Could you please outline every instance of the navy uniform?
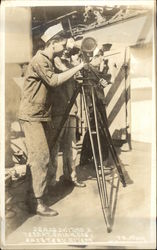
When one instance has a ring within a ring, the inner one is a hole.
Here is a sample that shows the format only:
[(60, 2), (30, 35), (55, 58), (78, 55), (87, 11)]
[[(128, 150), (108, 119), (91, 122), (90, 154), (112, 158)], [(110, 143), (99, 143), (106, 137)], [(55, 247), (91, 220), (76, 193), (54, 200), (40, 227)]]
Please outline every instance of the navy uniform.
[(49, 165), (52, 165), (49, 151), (49, 147), (52, 147), (49, 134), (51, 133), (51, 93), (50, 88), (55, 85), (55, 79), (52, 80), (52, 76), (54, 71), (54, 67), (50, 61), (42, 52), (43, 51), (38, 51), (36, 55), (32, 59), (28, 66), (25, 78), (19, 112), (18, 117), (21, 121), (21, 122), (25, 135), (26, 144), (29, 158), (28, 159), (28, 163), (31, 167), (32, 177), (32, 185), (35, 197), (39, 198), (42, 197), (46, 186), (46, 177), (48, 173)]
[(33, 196), (35, 201), (37, 205), (34, 212), (44, 216), (53, 216), (58, 214), (57, 212), (43, 204), (43, 196), (45, 192), (48, 181), (48, 178), (52, 179), (53, 171), (53, 167), (51, 155), (52, 143), (51, 137), (52, 129), (51, 117), (52, 95), (53, 89), (63, 83), (72, 76), (79, 70), (83, 67), (83, 63), (80, 63), (80, 65), (71, 69), (66, 73), (59, 74), (55, 74), (53, 63), (52, 65), (53, 54), (64, 48), (62, 42), (58, 42), (58, 40), (52, 40), (52, 38), (62, 30), (61, 24), (59, 24), (49, 28), (44, 34), (42, 38), (44, 42), (48, 42), (47, 45), (43, 51), (38, 51), (29, 64), (26, 73), (25, 78), (19, 111), (18, 117), (20, 120), (24, 131), (27, 150), (28, 156), (28, 163), (32, 187)]

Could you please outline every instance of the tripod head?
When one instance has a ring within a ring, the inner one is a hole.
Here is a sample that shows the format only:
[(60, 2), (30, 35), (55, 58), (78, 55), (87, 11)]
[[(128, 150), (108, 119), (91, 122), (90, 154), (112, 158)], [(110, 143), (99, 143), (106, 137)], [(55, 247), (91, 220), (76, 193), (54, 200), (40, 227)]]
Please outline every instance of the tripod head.
[(99, 50), (97, 46), (97, 44), (96, 40), (92, 37), (87, 37), (83, 39), (81, 46), (81, 52), (83, 56), (83, 58), (86, 63), (90, 63), (90, 62), (95, 55), (96, 55)]
[(96, 85), (100, 85), (104, 88), (109, 84), (111, 84), (110, 79), (111, 81), (111, 74), (108, 74), (108, 69), (106, 66), (105, 72), (99, 72), (92, 64), (92, 60), (98, 55), (99, 51), (98, 47), (97, 42), (93, 37), (87, 37), (83, 39), (81, 46), (81, 50), (80, 50), (82, 57), (83, 61), (86, 62), (86, 66), (82, 71), (82, 80), (91, 80), (90, 83)]

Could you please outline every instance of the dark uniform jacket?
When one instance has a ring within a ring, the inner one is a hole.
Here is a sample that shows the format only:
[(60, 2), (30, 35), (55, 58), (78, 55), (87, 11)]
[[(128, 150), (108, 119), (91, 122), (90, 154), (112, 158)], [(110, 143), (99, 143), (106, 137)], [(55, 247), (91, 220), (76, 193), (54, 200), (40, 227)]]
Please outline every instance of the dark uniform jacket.
[(53, 89), (52, 87), (56, 87), (57, 85), (57, 75), (54, 76), (54, 69), (53, 65), (50, 60), (42, 51), (38, 51), (34, 57), (32, 59), (29, 65), (28, 66), (25, 78), (21, 100), (18, 117), (20, 119), (30, 121), (47, 121), (51, 120), (51, 107), (52, 103), (51, 96)]
[[(54, 89), (54, 90), (52, 93), (52, 118), (56, 116), (63, 116), (65, 112), (68, 105), (69, 104), (72, 97), (77, 86), (76, 85), (75, 81), (71, 78), (70, 80), (64, 83), (64, 85), (58, 87)], [(70, 112), (70, 115), (77, 115), (78, 109), (77, 105), (77, 101), (76, 100)]]
[[(52, 96), (52, 118), (56, 116), (63, 116), (70, 101), (77, 87), (78, 87), (76, 82), (72, 76), (70, 79), (66, 81), (63, 85), (53, 89)], [(70, 112), (70, 115), (77, 115), (78, 109), (77, 104), (77, 100), (76, 100)], [(56, 69), (56, 66), (55, 68), (55, 72), (60, 73), (63, 71), (59, 69), (59, 64)], [(71, 68), (71, 65), (68, 65), (64, 64), (69, 68)], [(55, 63), (54, 64), (55, 66)]]

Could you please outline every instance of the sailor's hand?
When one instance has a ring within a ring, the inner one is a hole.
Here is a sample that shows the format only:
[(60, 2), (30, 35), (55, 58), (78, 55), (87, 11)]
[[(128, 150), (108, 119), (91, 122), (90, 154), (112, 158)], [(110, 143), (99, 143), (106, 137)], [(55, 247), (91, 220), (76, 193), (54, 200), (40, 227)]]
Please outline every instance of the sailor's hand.
[(71, 58), (71, 64), (74, 66), (78, 65), (81, 61), (81, 57), (80, 59), (79, 54), (74, 54), (76, 55), (72, 55)]
[(72, 38), (68, 38), (67, 41), (66, 45), (66, 49), (69, 50), (73, 49), (75, 45), (75, 40)]
[(82, 68), (86, 69), (88, 67), (88, 63), (83, 61), (81, 61), (80, 65), (82, 65)]

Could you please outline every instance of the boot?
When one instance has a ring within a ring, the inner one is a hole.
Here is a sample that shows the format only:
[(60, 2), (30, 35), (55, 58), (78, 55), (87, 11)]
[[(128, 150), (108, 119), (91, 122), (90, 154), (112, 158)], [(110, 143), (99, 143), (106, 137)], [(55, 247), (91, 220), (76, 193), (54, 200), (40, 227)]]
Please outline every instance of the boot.
[(40, 215), (41, 216), (45, 216), (50, 217), (59, 215), (58, 214), (58, 212), (50, 208), (44, 204), (43, 205), (43, 200), (39, 198), (37, 198), (37, 203), (36, 214)]
[(86, 187), (86, 184), (82, 182), (80, 182), (76, 180), (72, 181), (72, 183), (73, 183), (75, 187), (80, 187), (81, 188)]

